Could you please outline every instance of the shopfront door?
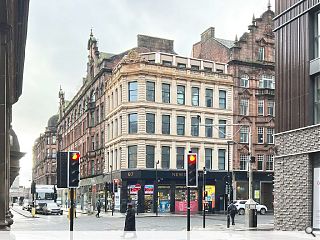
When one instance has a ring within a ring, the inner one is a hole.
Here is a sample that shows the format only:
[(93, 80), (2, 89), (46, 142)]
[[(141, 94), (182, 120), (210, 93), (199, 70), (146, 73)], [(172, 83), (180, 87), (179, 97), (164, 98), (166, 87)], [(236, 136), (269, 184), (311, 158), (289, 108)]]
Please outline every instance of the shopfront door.
[[(175, 212), (177, 213), (182, 212), (186, 212), (187, 210), (187, 188), (185, 187), (181, 187), (177, 186), (176, 188), (175, 195)], [(190, 192), (190, 211), (194, 213), (196, 213), (198, 210), (198, 191), (193, 189), (191, 189)]]

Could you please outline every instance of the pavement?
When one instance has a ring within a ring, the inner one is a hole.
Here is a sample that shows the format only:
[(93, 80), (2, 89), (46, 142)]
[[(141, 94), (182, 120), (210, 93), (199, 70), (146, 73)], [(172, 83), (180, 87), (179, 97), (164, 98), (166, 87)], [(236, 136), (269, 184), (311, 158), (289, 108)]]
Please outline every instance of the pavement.
[[(186, 216), (178, 214), (167, 214), (159, 213), (159, 218), (152, 213), (146, 213), (136, 216), (137, 238), (130, 239), (167, 240), (175, 239), (194, 240), (200, 239), (204, 240), (208, 239), (221, 240), (227, 239), (246, 240), (254, 239), (259, 240), (269, 240), (273, 239), (280, 240), (320, 239), (320, 232), (315, 232), (316, 238), (303, 232), (293, 231), (282, 232), (273, 230), (273, 215), (258, 215), (258, 227), (253, 230), (245, 227), (245, 216), (236, 216), (236, 225), (229, 228), (226, 227), (226, 215), (217, 214), (206, 216), (206, 229), (202, 228), (202, 221), (203, 219), (201, 215), (191, 215), (191, 232), (186, 232)], [(57, 215), (37, 215), (38, 219), (30, 217), (30, 213), (14, 207), (14, 222), (10, 232), (0, 232), (0, 240), (44, 240), (58, 239), (62, 240), (66, 239), (71, 240), (82, 240), (129, 239), (130, 235), (122, 238), (124, 222), (125, 215), (115, 211), (112, 217), (111, 212), (103, 213), (102, 211), (100, 219), (92, 215), (78, 213), (74, 223), (74, 232), (70, 236), (67, 214), (61, 216)]]
[(38, 216), (37, 215), (33, 217), (31, 213), (29, 211), (21, 210), (23, 209), (19, 206), (20, 207), (16, 206), (14, 206), (9, 209), (11, 209), (13, 214), (16, 213), (17, 213), (27, 218), (38, 218)]

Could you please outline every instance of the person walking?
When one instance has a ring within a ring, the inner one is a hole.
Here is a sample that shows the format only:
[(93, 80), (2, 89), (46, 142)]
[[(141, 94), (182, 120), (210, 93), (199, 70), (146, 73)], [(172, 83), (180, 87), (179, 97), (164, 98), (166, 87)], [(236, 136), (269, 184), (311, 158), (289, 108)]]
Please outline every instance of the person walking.
[(229, 204), (227, 211), (228, 209), (228, 213), (231, 217), (232, 223), (232, 225), (235, 225), (235, 221), (233, 220), (235, 220), (235, 216), (237, 212), (237, 209), (235, 205), (233, 205), (235, 204), (231, 202), (230, 205)]
[(100, 218), (99, 217), (101, 216), (99, 216), (101, 209), (101, 205), (100, 198), (97, 203), (97, 212), (96, 217)]
[(126, 213), (126, 215), (124, 231), (123, 235), (120, 237), (123, 237), (124, 238), (128, 232), (132, 232), (133, 233), (133, 237), (136, 237), (136, 233), (135, 216), (135, 209), (134, 211), (133, 206), (130, 202), (128, 205), (128, 207)]

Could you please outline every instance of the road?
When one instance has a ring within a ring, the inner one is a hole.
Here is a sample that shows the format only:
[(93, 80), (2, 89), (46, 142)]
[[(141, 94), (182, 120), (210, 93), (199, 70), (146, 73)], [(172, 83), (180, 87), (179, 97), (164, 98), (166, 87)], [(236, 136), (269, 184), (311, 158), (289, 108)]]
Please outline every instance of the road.
[[(258, 231), (250, 231), (244, 226), (245, 217), (236, 215), (236, 225), (226, 229), (226, 215), (215, 215), (207, 216), (206, 221), (206, 228), (202, 229), (202, 216), (198, 215), (191, 216), (191, 232), (186, 233), (186, 216), (176, 215), (161, 215), (157, 218), (152, 214), (139, 214), (136, 218), (137, 236), (136, 240), (164, 240), (191, 240), (206, 239), (225, 240), (229, 239), (244, 240), (274, 240), (289, 240), (320, 239), (319, 237), (315, 238), (302, 232), (281, 232), (273, 231), (273, 215), (258, 215)], [(69, 222), (66, 215), (60, 216), (51, 216), (37, 215), (37, 218), (30, 217), (30, 213), (20, 209), (16, 209), (20, 214), (14, 211), (14, 223), (10, 232), (0, 232), (0, 239), (13, 240), (91, 240), (103, 240), (110, 239), (114, 240), (121, 239), (125, 216), (119, 213), (115, 213), (112, 217), (110, 212), (106, 214), (102, 213), (102, 218), (97, 218), (93, 215), (82, 214), (78, 213), (78, 217), (75, 219), (74, 230), (72, 234), (69, 231)], [(315, 233), (320, 236), (320, 233)], [(126, 239), (131, 236), (126, 236)]]
[[(37, 215), (38, 218), (27, 218), (17, 213), (14, 213), (14, 223), (11, 230), (20, 231), (67, 231), (69, 228), (69, 222), (66, 214), (61, 216), (57, 215)], [(181, 231), (186, 230), (186, 216), (172, 214), (160, 215), (157, 217), (153, 214), (139, 214), (136, 218), (136, 229), (142, 231)], [(107, 213), (102, 213), (100, 218), (96, 218), (95, 215), (80, 214), (78, 213), (74, 223), (74, 230), (99, 231), (119, 231), (123, 230), (125, 215), (116, 212), (112, 217), (110, 212)], [(217, 214), (215, 215), (206, 216), (206, 226), (208, 230), (224, 230), (226, 227), (226, 216), (224, 215)], [(264, 226), (270, 230), (273, 226), (273, 215), (258, 215), (258, 224)], [(194, 230), (202, 229), (202, 223), (203, 219), (201, 215), (193, 215), (191, 218), (191, 228)], [(236, 225), (230, 227), (235, 228), (244, 228), (245, 217), (242, 215), (236, 215)]]

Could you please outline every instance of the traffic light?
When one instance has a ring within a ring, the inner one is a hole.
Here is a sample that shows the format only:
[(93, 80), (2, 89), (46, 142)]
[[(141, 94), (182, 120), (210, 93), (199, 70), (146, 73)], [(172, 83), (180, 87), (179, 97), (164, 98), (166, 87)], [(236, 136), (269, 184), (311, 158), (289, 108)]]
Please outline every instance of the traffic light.
[(186, 177), (187, 187), (197, 187), (198, 185), (198, 179), (197, 162), (197, 154), (195, 153), (188, 153), (187, 158), (187, 173)]
[(78, 151), (69, 151), (68, 154), (68, 171), (69, 175), (68, 180), (68, 187), (71, 188), (75, 188), (79, 187), (80, 175), (80, 152)]
[(56, 169), (57, 177), (57, 187), (60, 188), (68, 188), (68, 152), (58, 152), (57, 157), (57, 171)]
[(35, 181), (32, 181), (31, 186), (31, 194), (36, 194), (36, 185)]
[(117, 192), (118, 190), (118, 180), (116, 179), (114, 179), (114, 187), (113, 192)]

